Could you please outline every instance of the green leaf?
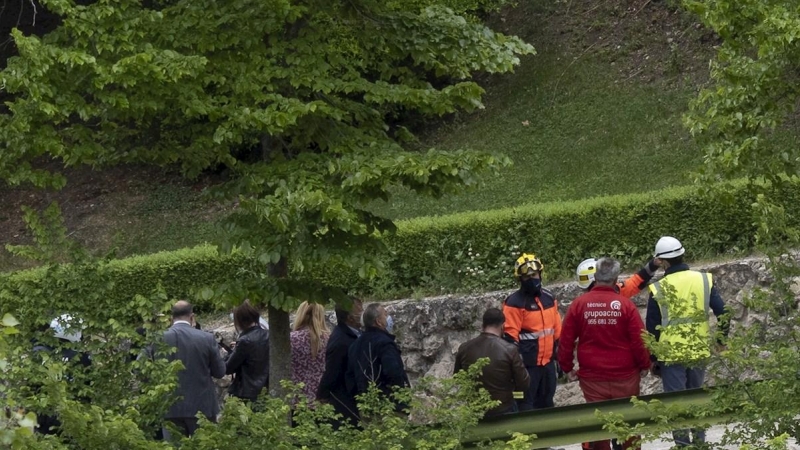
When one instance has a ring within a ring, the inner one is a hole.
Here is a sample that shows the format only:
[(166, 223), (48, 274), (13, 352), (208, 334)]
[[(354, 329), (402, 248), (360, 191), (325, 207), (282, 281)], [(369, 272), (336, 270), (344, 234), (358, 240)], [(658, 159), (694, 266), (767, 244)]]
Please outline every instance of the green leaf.
[(2, 319), (2, 325), (5, 327), (14, 327), (20, 324), (20, 323), (14, 316), (9, 313), (5, 313)]
[(198, 294), (201, 299), (207, 301), (211, 300), (214, 296), (214, 290), (208, 287), (204, 287), (206, 288), (201, 289)]

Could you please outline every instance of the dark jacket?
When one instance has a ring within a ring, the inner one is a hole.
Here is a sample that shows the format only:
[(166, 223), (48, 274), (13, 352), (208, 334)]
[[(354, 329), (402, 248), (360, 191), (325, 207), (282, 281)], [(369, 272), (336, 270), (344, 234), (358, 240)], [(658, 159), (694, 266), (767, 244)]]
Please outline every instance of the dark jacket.
[(484, 367), (479, 381), (488, 392), (493, 400), (497, 400), (502, 403), (498, 406), (486, 412), (486, 417), (501, 414), (511, 409), (514, 404), (513, 391), (524, 391), (528, 389), (530, 381), (529, 376), (520, 356), (517, 346), (506, 341), (500, 337), (493, 334), (484, 332), (477, 337), (461, 345), (456, 356), (454, 373), (466, 369), (481, 358), (489, 358), (490, 362)]
[[(656, 340), (660, 339), (661, 330), (657, 327), (662, 324), (662, 315), (660, 307), (652, 294), (651, 294), (648, 301), (646, 317), (645, 323), (647, 331), (654, 336)], [(725, 305), (716, 287), (712, 286), (710, 293), (710, 299), (709, 306), (717, 318), (719, 330), (722, 332), (723, 336), (727, 336), (729, 329), (729, 322), (721, 317), (726, 311)], [(672, 266), (665, 270), (665, 276), (675, 273), (689, 270), (688, 264), (681, 264)], [(656, 361), (656, 356), (651, 354), (651, 360)]]
[[(61, 361), (68, 364), (77, 364), (65, 372), (65, 379), (70, 382), (74, 380), (73, 371), (88, 368), (91, 364), (91, 358), (88, 353), (82, 352), (67, 348), (62, 348), (58, 351), (59, 356), (54, 348), (34, 341), (35, 346), (33, 348), (34, 357), (42, 360), (42, 354), (49, 354), (53, 357), (60, 357)], [(48, 412), (39, 412), (37, 419), (38, 425), (36, 432), (48, 435), (53, 434), (57, 434), (61, 423), (56, 414), (48, 414)], [(42, 387), (39, 384), (31, 387), (38, 393)], [(88, 403), (92, 401), (87, 398), (80, 398), (78, 400)], [(70, 345), (66, 343), (63, 345)]]
[[(78, 351), (68, 348), (60, 348), (60, 357), (63, 362), (67, 363), (76, 362), (85, 368), (91, 366), (91, 356), (87, 353)], [(54, 354), (55, 350), (51, 347), (37, 342), (33, 349), (34, 354), (40, 352)], [(69, 381), (72, 381), (72, 375), (68, 373), (65, 378)]]
[(229, 389), (230, 395), (243, 399), (255, 401), (263, 388), (268, 385), (269, 375), (269, 332), (257, 325), (241, 333), (232, 352), (226, 360), (226, 374), (235, 374), (235, 378)]
[[(406, 387), (410, 385), (401, 357), (401, 353), (395, 341), (395, 336), (383, 330), (373, 327), (367, 327), (365, 331), (351, 346), (348, 353), (348, 362), (347, 381), (348, 389), (353, 396), (367, 392), (370, 383), (374, 382), (383, 393), (388, 395), (393, 391), (393, 387)], [(397, 409), (402, 410), (404, 405), (398, 404)]]
[(225, 364), (219, 354), (218, 346), (212, 334), (198, 330), (185, 323), (175, 323), (165, 332), (164, 339), (169, 346), (176, 347), (177, 351), (167, 356), (171, 362), (177, 359), (183, 363), (184, 369), (178, 373), (178, 383), (176, 392), (179, 398), (170, 408), (165, 417), (169, 418), (194, 418), (198, 412), (202, 412), (208, 419), (215, 419), (220, 409), (218, 403), (215, 384), (211, 378), (222, 378), (225, 374)]
[(348, 350), (358, 337), (356, 333), (346, 324), (339, 324), (334, 329), (331, 335), (326, 348), (326, 364), (325, 371), (321, 379), (317, 393), (317, 398), (331, 403), (335, 410), (345, 418), (354, 422), (358, 417), (356, 401), (352, 394), (347, 390), (346, 375), (348, 364)]

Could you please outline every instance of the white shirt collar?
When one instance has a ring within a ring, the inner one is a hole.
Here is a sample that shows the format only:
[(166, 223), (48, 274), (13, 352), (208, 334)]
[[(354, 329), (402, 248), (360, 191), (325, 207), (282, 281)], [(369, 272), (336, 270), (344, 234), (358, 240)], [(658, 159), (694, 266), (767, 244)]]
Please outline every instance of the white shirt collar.
[(182, 320), (177, 320), (173, 322), (173, 325), (181, 324), (185, 324), (191, 326), (192, 326), (190, 322)]

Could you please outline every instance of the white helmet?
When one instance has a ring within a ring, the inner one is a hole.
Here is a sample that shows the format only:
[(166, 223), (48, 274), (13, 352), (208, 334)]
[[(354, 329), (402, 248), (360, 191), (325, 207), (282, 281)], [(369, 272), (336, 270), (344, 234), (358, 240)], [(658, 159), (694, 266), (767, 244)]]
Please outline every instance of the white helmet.
[(583, 289), (587, 289), (595, 280), (596, 264), (597, 262), (595, 258), (590, 258), (581, 262), (578, 266), (576, 272), (577, 280), (579, 287)]
[(81, 340), (82, 335), (81, 328), (82, 320), (79, 319), (75, 320), (68, 314), (64, 314), (54, 319), (50, 322), (50, 328), (54, 330), (55, 336), (57, 338), (66, 340), (72, 342), (77, 342)]
[(683, 255), (685, 252), (684, 248), (679, 240), (670, 236), (665, 236), (660, 238), (656, 244), (654, 257), (668, 259), (677, 257)]

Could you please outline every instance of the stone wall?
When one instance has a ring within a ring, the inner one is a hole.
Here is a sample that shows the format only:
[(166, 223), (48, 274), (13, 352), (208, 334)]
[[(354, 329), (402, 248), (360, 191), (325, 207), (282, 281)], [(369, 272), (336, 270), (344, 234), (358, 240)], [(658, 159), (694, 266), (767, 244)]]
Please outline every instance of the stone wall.
[[(409, 376), (413, 380), (426, 375), (442, 377), (451, 375), (454, 362), (454, 356), (460, 345), (478, 334), (482, 315), (488, 307), (499, 307), (512, 290), (473, 295), (452, 295), (416, 300), (402, 300), (390, 302), (385, 305), (395, 319), (395, 330)], [(763, 260), (753, 258), (740, 261), (693, 267), (713, 274), (714, 284), (727, 304), (734, 312), (734, 324), (746, 324), (754, 320), (743, 305), (742, 298), (754, 287), (766, 287), (770, 281)], [(563, 315), (571, 302), (582, 293), (575, 282), (546, 285), (556, 295)], [(577, 382), (559, 385), (556, 396), (556, 406), (583, 402)], [(643, 380), (642, 389), (645, 394), (657, 392), (661, 389), (659, 380), (651, 376)], [(645, 291), (633, 299), (639, 307), (643, 318), (648, 296)]]
[[(423, 376), (447, 377), (452, 374), (455, 354), (461, 344), (479, 333), (482, 315), (486, 309), (493, 306), (500, 307), (505, 298), (512, 290), (470, 295), (452, 295), (414, 300), (401, 300), (384, 303), (395, 321), (395, 331), (409, 377), (413, 381)], [(752, 258), (739, 261), (693, 267), (695, 269), (712, 272), (715, 285), (728, 306), (734, 311), (734, 326), (741, 324), (746, 325), (757, 319), (750, 314), (743, 305), (742, 299), (753, 287), (766, 287), (770, 280), (763, 259)], [(545, 285), (556, 295), (563, 316), (571, 302), (582, 293), (575, 282)], [(559, 385), (556, 395), (556, 406), (583, 402), (577, 382)], [(642, 382), (643, 394), (659, 392), (661, 388), (659, 380), (649, 375)], [(633, 299), (644, 316), (648, 293), (643, 292)], [(214, 330), (228, 341), (233, 337), (232, 325)], [(332, 311), (328, 317), (331, 322), (336, 323)]]

